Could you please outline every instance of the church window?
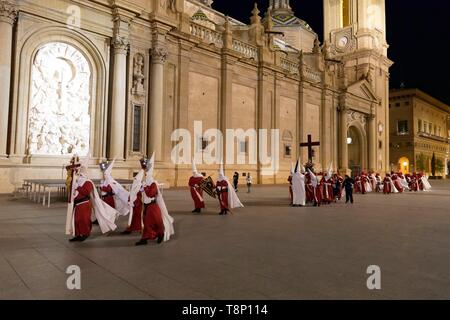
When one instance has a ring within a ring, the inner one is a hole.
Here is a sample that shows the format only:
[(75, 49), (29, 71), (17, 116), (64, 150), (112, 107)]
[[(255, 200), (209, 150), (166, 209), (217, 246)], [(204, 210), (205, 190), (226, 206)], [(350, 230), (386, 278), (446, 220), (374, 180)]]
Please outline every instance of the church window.
[(379, 148), (380, 150), (383, 149), (383, 143), (380, 139), (379, 141)]
[(422, 132), (423, 128), (422, 130), (422, 121), (420, 118), (418, 121), (418, 132)]
[(400, 120), (402, 121), (398, 121), (397, 125), (397, 129), (398, 135), (407, 135), (409, 133), (408, 122), (407, 120)]
[(285, 154), (284, 154), (286, 158), (290, 158), (292, 155), (292, 148), (291, 144), (285, 144)]
[(142, 116), (142, 107), (138, 105), (134, 105), (134, 115), (133, 120), (134, 118), (133, 127), (133, 152), (137, 152), (141, 151), (141, 136)]
[(76, 153), (80, 156), (86, 156), (90, 149), (90, 130), (91, 120), (89, 111), (91, 102), (91, 70), (90, 65), (84, 55), (76, 48), (66, 43), (60, 42), (50, 42), (39, 48), (33, 61), (31, 75), (31, 87), (29, 113), (28, 153), (32, 155), (67, 155)]

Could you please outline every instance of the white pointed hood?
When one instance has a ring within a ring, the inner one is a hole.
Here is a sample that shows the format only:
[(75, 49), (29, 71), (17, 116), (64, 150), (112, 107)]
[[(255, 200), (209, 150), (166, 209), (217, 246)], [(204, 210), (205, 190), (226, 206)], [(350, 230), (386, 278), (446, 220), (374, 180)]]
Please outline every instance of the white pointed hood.
[(204, 176), (202, 175), (198, 172), (197, 167), (195, 161), (195, 159), (192, 159), (192, 169), (193, 177), (197, 178), (202, 177)]
[(154, 176), (155, 158), (155, 153), (154, 151), (151, 158), (150, 158), (146, 172), (146, 183), (147, 185), (151, 185), (154, 181)]

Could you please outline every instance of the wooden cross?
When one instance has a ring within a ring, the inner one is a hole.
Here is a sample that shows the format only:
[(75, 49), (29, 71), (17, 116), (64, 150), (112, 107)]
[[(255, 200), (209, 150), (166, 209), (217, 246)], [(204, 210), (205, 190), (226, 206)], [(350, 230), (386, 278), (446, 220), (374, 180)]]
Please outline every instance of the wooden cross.
[(313, 142), (312, 139), (312, 135), (308, 135), (308, 142), (306, 143), (302, 143), (301, 142), (300, 147), (307, 147), (308, 149), (308, 159), (311, 163), (313, 159), (313, 147), (316, 146), (320, 146), (320, 142)]

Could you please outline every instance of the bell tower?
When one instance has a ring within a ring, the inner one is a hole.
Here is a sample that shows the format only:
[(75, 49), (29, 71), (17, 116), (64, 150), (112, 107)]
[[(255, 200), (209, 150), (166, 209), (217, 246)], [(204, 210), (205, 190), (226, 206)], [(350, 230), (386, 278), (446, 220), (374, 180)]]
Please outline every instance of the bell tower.
[(324, 39), (331, 47), (336, 46), (337, 51), (344, 51), (344, 49), (354, 50), (368, 49), (379, 50), (387, 57), (386, 31), (385, 8), (385, 0), (324, 0)]
[[(355, 151), (367, 160), (361, 160), (360, 167), (372, 171), (381, 173), (389, 171), (389, 69), (393, 63), (388, 58), (388, 46), (386, 39), (385, 0), (324, 0), (324, 38), (326, 55), (330, 63), (334, 63), (337, 70), (336, 79), (337, 85), (341, 91), (337, 108), (339, 116), (339, 156), (340, 168), (354, 170), (351, 168), (353, 161), (347, 141), (353, 127), (359, 125), (362, 142), (366, 145)], [(366, 101), (364, 107), (358, 106), (358, 99)]]

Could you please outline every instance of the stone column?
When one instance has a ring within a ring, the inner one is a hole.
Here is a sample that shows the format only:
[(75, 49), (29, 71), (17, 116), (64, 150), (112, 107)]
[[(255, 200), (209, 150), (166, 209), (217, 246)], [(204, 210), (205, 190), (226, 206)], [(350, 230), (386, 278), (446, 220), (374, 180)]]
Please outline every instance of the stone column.
[(340, 152), (340, 168), (341, 174), (347, 174), (348, 172), (348, 145), (347, 141), (348, 131), (347, 108), (344, 107), (346, 106), (342, 106), (340, 110), (339, 118), (340, 138), (339, 146)]
[(126, 125), (125, 121), (126, 117), (127, 95), (127, 55), (129, 47), (129, 29), (130, 17), (127, 17), (127, 13), (115, 7), (113, 11), (114, 23), (114, 33), (112, 43), (114, 60), (113, 71), (113, 81), (111, 91), (112, 98), (110, 124), (110, 142), (109, 157), (119, 160), (125, 160), (125, 155)]
[(375, 115), (370, 114), (367, 119), (368, 123), (368, 150), (369, 160), (368, 162), (369, 170), (375, 172), (377, 169), (377, 136), (376, 119)]
[(148, 155), (150, 157), (154, 151), (156, 160), (161, 161), (163, 158), (163, 147), (162, 149), (163, 139), (164, 91), (164, 67), (167, 57), (167, 51), (164, 42), (158, 41), (154, 42), (154, 46), (151, 51), (152, 59), (151, 72), (150, 107), (148, 137)]
[(17, 16), (17, 11), (14, 5), (9, 1), (5, 1), (1, 0), (0, 3), (0, 66), (0, 139), (0, 158), (6, 157), (7, 149), (8, 128), (9, 112), (10, 100), (11, 78), (13, 30), (13, 26)]
[(110, 158), (114, 158), (117, 157), (117, 160), (123, 160), (125, 157), (124, 151), (125, 147), (125, 129), (126, 107), (126, 81), (127, 77), (126, 70), (126, 61), (128, 48), (128, 44), (124, 38), (117, 38), (113, 40), (114, 57), (113, 76), (112, 95), (111, 118), (111, 133), (110, 154)]

